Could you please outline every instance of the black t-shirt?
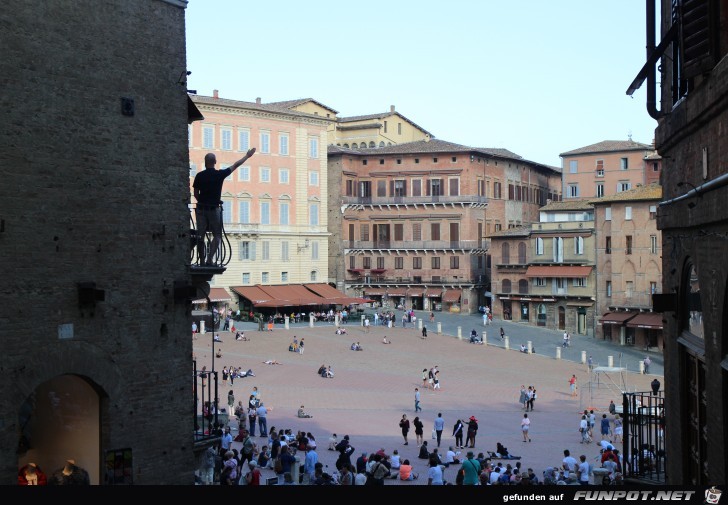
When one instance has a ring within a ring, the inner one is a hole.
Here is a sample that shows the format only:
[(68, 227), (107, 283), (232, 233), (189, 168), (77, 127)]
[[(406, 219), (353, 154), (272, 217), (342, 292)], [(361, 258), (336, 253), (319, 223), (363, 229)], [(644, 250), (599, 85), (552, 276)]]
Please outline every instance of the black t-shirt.
[(199, 190), (199, 197), (197, 201), (198, 205), (213, 206), (218, 206), (221, 202), (221, 194), (223, 182), (233, 171), (229, 168), (218, 170), (212, 168), (208, 168), (196, 174), (193, 187)]

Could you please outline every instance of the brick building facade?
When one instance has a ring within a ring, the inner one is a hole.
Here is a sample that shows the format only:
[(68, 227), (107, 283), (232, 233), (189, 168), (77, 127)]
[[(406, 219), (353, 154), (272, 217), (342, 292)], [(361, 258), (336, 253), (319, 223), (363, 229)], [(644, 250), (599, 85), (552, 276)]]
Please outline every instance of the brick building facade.
[(628, 89), (628, 95), (644, 84), (647, 88), (647, 112), (659, 122), (656, 131), (656, 147), (664, 161), (661, 179), (663, 196), (658, 208), (657, 224), (663, 235), (663, 293), (653, 298), (655, 310), (665, 313), (665, 337), (666, 475), (668, 485), (726, 485), (728, 469), (728, 365), (728, 264), (725, 259), (728, 251), (728, 167), (725, 163), (728, 143), (725, 132), (728, 109), (728, 40), (727, 2), (723, 1), (678, 2), (661, 0), (657, 14), (660, 33), (653, 33), (655, 11), (648, 8), (648, 60)]
[(19, 467), (33, 461), (49, 476), (71, 459), (88, 472), (90, 483), (187, 484), (193, 483), (193, 416), (179, 416), (190, 411), (192, 375), (189, 302), (174, 300), (174, 283), (189, 284), (189, 196), (187, 140), (188, 104), (185, 81), (185, 1), (128, 0), (32, 2), (12, 0), (4, 4), (1, 16), (3, 57), (0, 61), (4, 101), (0, 135), (0, 166), (5, 177), (0, 187), (0, 260), (6, 267), (1, 288), (0, 319), (3, 323), (1, 401), (0, 483), (17, 484)]
[(527, 161), (505, 150), (478, 149), (434, 139), (372, 149), (351, 149), (329, 146), (330, 256), (330, 278), (350, 296), (366, 296), (386, 305), (414, 307), (423, 310), (445, 310), (471, 312), (486, 303), (485, 294), (489, 284), (488, 235), (496, 231), (538, 219), (538, 208), (550, 198), (559, 198), (560, 174), (557, 169)]

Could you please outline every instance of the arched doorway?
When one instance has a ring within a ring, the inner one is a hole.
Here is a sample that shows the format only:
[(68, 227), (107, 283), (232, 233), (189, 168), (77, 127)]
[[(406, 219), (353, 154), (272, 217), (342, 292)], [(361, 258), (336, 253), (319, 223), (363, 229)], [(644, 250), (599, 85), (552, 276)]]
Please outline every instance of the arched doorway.
[(73, 460), (76, 466), (86, 471), (91, 484), (100, 484), (100, 412), (101, 396), (93, 386), (84, 378), (74, 375), (59, 375), (40, 385), (25, 400), (18, 410), (18, 469), (32, 462), (51, 480), (54, 474), (62, 471), (68, 460)]

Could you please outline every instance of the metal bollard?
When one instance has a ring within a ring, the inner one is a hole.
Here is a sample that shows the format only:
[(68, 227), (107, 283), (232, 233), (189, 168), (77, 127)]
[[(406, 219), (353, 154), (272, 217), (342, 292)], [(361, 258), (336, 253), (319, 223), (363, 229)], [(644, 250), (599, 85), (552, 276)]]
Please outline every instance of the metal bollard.
[(441, 322), (437, 322), (437, 334), (441, 334), (442, 332), (442, 324)]
[(285, 316), (284, 319), (284, 326), (287, 331), (289, 328), (289, 316)]
[(581, 351), (581, 362), (582, 364), (586, 364), (587, 360), (586, 351)]
[(607, 366), (611, 368), (612, 366), (613, 368), (613, 356), (609, 355), (607, 358)]
[(462, 328), (463, 327), (459, 326), (457, 328), (457, 335), (458, 339), (462, 340)]
[(292, 479), (294, 485), (299, 485), (299, 475), (301, 463), (301, 458), (298, 456), (294, 456), (295, 460), (291, 467), (290, 471)]
[(528, 354), (534, 353), (533, 352), (533, 350), (532, 341), (527, 341), (527, 350)]
[(556, 359), (559, 360), (561, 359), (561, 346), (557, 346), (556, 349)]
[(487, 331), (482, 331), (482, 341), (483, 345), (487, 345)]
[(509, 336), (507, 335), (505, 335), (503, 341), (504, 339), (504, 347), (507, 351), (509, 348)]

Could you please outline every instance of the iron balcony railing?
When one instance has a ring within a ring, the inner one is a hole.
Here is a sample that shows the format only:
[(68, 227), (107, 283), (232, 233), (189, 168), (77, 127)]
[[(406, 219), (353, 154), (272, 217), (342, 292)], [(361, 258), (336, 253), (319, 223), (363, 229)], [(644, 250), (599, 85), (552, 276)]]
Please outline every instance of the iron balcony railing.
[(196, 361), (193, 361), (193, 403), (194, 433), (195, 441), (200, 441), (210, 439), (216, 437), (216, 427), (227, 423), (227, 418), (223, 419), (219, 413), (218, 378), (217, 371), (198, 370)]
[(347, 284), (366, 285), (377, 285), (385, 286), (394, 285), (398, 286), (404, 284), (413, 287), (425, 287), (425, 285), (469, 285), (473, 284), (477, 285), (486, 284), (487, 276), (483, 275), (476, 276), (470, 279), (449, 277), (442, 277), (435, 279), (429, 279), (406, 277), (394, 277), (372, 276), (366, 275), (358, 279), (346, 279)]
[(228, 265), (231, 260), (232, 252), (231, 245), (226, 233), (222, 213), (222, 208), (221, 204), (215, 211), (218, 212), (221, 225), (221, 237), (219, 246), (212, 260), (212, 265), (205, 265), (205, 257), (200, 257), (200, 251), (202, 251), (206, 257), (212, 243), (213, 235), (209, 230), (205, 233), (198, 231), (196, 205), (190, 204), (190, 264), (194, 266), (204, 267), (209, 266), (220, 268)]
[(357, 240), (353, 241), (347, 240), (343, 240), (343, 246), (348, 249), (370, 249), (374, 250), (389, 249), (409, 250), (416, 249), (420, 250), (429, 249), (459, 249), (463, 250), (486, 249), (485, 241), (473, 240), (447, 241), (447, 240), (413, 241), (396, 241), (388, 240), (366, 241)]
[(392, 205), (427, 204), (438, 203), (449, 204), (453, 203), (462, 204), (487, 204), (487, 197), (474, 195), (459, 195), (455, 196), (435, 195), (433, 196), (423, 196), (417, 197), (409, 196), (379, 197), (371, 196), (367, 197), (351, 196), (346, 196), (342, 197), (342, 203), (347, 204), (372, 205)]
[(665, 466), (665, 399), (661, 390), (656, 393), (647, 392), (623, 393), (622, 415), (623, 421), (623, 473), (626, 479), (633, 481), (641, 481), (662, 484), (666, 483)]

